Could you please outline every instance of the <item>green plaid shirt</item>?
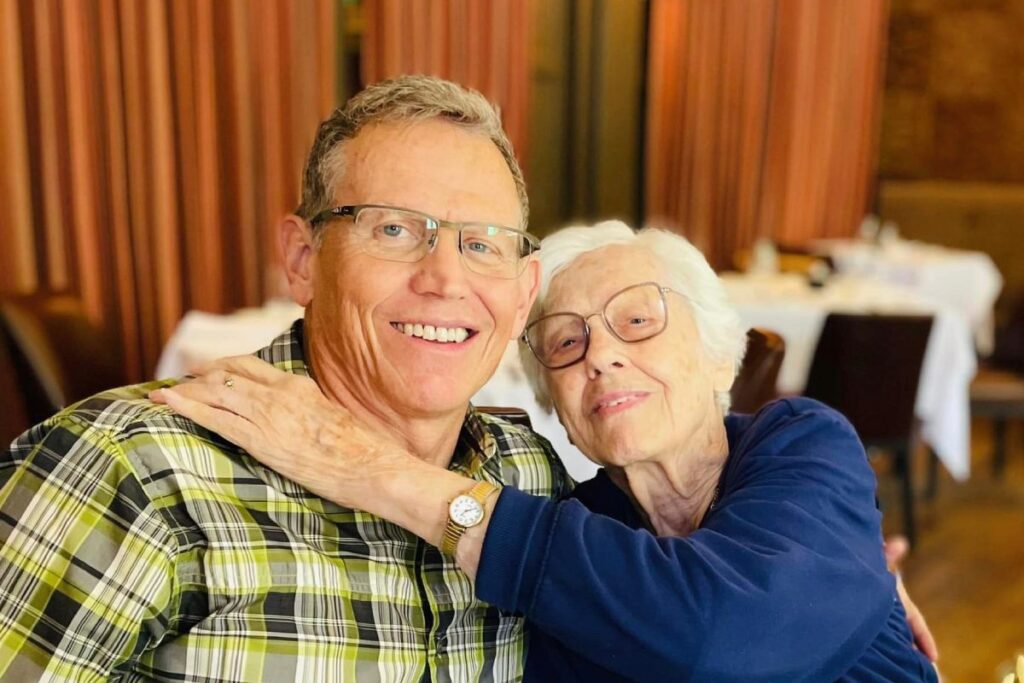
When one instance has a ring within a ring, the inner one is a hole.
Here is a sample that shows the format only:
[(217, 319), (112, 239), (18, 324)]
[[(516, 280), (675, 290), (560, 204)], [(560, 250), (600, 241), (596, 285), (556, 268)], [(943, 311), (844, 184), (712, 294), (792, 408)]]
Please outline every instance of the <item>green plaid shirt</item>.
[[(476, 600), (470, 580), (441, 552), (396, 526), (364, 512), (343, 508), (316, 497), (211, 433), (145, 398), (160, 382), (109, 391), (75, 405), (21, 436), (0, 459), (0, 680), (335, 681), (506, 681), (521, 678), (525, 649), (523, 620)], [(543, 496), (564, 495), (572, 483), (548, 445), (530, 432), (469, 410), (450, 469)], [(302, 352), (302, 320), (258, 354), (283, 370), (306, 375)]]

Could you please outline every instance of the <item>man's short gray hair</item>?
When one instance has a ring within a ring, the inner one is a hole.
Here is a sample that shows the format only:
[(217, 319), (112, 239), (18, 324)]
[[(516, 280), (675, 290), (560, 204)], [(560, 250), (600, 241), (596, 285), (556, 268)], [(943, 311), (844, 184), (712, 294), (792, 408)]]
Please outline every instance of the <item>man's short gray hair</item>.
[(331, 207), (333, 191), (344, 172), (344, 142), (355, 137), (363, 127), (372, 124), (402, 122), (410, 123), (431, 119), (442, 119), (489, 138), (501, 153), (513, 177), (522, 212), (522, 230), (527, 228), (529, 208), (524, 178), (510, 142), (502, 126), (499, 110), (479, 92), (440, 78), (422, 75), (407, 75), (377, 83), (366, 88), (350, 99), (321, 123), (304, 169), (301, 202), (295, 213), (306, 220)]
[[(746, 329), (729, 301), (722, 283), (701, 252), (681, 235), (651, 227), (636, 231), (620, 221), (607, 221), (591, 226), (573, 226), (557, 231), (544, 239), (539, 254), (542, 275), (541, 288), (530, 315), (532, 321), (552, 311), (546, 310), (546, 302), (551, 282), (556, 275), (584, 254), (611, 245), (627, 245), (646, 249), (663, 267), (665, 280), (658, 283), (684, 294), (687, 299), (705, 351), (713, 362), (730, 362), (737, 373), (746, 349)], [(522, 366), (539, 403), (550, 411), (552, 403), (543, 368), (525, 343), (520, 340), (519, 349)], [(728, 411), (730, 403), (729, 392), (717, 392), (716, 399), (724, 415)], [(637, 273), (638, 282), (650, 279), (651, 275)]]

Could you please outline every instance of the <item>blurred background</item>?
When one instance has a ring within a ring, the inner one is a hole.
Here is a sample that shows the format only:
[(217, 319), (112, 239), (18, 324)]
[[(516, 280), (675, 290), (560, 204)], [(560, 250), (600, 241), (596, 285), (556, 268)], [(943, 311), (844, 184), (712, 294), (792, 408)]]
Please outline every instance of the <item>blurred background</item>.
[[(808, 393), (845, 406), (869, 446), (876, 442), (887, 528), (914, 537), (904, 575), (939, 639), (944, 677), (950, 681), (997, 681), (1024, 643), (1024, 148), (1024, 1), (1011, 0), (0, 0), (0, 298), (3, 302), (0, 395), (5, 442), (38, 418), (98, 388), (176, 374), (191, 360), (252, 350), (296, 315), (284, 295), (275, 246), (276, 221), (298, 204), (300, 171), (319, 122), (364, 85), (401, 73), (433, 73), (478, 89), (497, 104), (527, 176), (533, 232), (542, 235), (568, 223), (613, 218), (680, 231), (707, 253), (750, 326), (776, 333), (784, 352), (754, 354), (766, 367), (749, 369), (762, 391), (742, 396), (749, 408), (777, 393)], [(877, 319), (901, 326), (870, 332)], [(886, 363), (911, 371), (898, 378)]]

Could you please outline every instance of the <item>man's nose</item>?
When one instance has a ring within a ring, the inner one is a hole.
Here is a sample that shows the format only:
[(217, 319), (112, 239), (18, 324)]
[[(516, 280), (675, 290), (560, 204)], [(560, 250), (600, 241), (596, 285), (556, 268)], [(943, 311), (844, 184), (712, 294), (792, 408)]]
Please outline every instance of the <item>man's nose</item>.
[(467, 273), (459, 249), (459, 235), (457, 230), (441, 228), (435, 234), (433, 246), (417, 264), (418, 268), (413, 281), (414, 291), (420, 294), (433, 294), (448, 298), (459, 298), (465, 294), (468, 286)]
[(625, 368), (629, 364), (625, 352), (625, 344), (609, 331), (600, 315), (595, 323), (590, 325), (590, 336), (586, 355), (584, 361), (588, 377), (595, 380), (599, 375)]

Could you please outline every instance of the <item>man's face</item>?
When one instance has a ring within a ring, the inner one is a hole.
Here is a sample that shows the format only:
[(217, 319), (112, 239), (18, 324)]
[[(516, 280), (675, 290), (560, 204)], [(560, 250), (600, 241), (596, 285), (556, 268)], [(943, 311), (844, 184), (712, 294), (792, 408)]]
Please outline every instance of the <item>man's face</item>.
[[(368, 409), (410, 417), (427, 417), (463, 410), (470, 397), (491, 377), (509, 341), (519, 335), (537, 288), (538, 266), (533, 261), (517, 279), (503, 280), (476, 274), (466, 269), (458, 253), (456, 232), (441, 228), (435, 249), (416, 264), (386, 261), (367, 255), (351, 238), (352, 220), (336, 220), (323, 225), (323, 244), (314, 258), (313, 299), (309, 315), (315, 358), (328, 358), (340, 381)], [(383, 124), (366, 127), (344, 147), (342, 177), (334, 192), (334, 205), (378, 204), (421, 211), (436, 218), (457, 221), (483, 221), (519, 228), (521, 212), (513, 178), (498, 148), (487, 138), (438, 119), (414, 124)], [(465, 341), (443, 343), (407, 334), (405, 325), (468, 330)]]

